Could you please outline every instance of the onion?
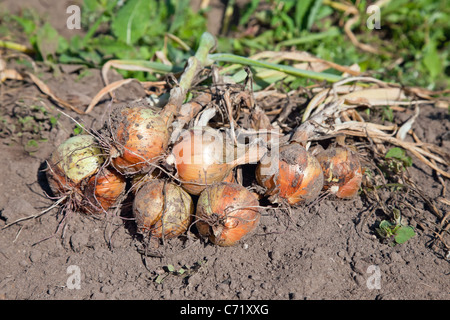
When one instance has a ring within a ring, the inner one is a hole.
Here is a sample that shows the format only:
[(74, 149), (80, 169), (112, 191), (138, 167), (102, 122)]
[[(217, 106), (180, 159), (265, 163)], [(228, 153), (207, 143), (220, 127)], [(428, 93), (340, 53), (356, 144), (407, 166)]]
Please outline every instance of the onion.
[(84, 191), (86, 203), (83, 208), (85, 212), (93, 214), (104, 212), (116, 204), (125, 191), (126, 183), (125, 178), (119, 173), (113, 169), (103, 168), (95, 175), (90, 178)]
[(58, 146), (56, 150), (51, 155), (48, 164), (47, 176), (50, 188), (55, 195), (58, 196), (75, 191), (80, 191), (82, 183), (95, 174), (99, 169), (104, 160), (102, 155), (103, 151), (99, 148), (95, 139), (89, 135), (78, 135), (68, 139)]
[(256, 171), (256, 177), (259, 184), (266, 188), (266, 195), (269, 195), (272, 202), (280, 202), (287, 201), (288, 204), (292, 205), (304, 202), (308, 203), (316, 199), (322, 189), (324, 180), (322, 170), (320, 165), (316, 158), (302, 146), (296, 142), (279, 147), (278, 159), (274, 158), (275, 153), (266, 155), (257, 166)]
[(194, 205), (191, 196), (179, 186), (171, 182), (156, 179), (149, 181), (139, 189), (136, 193), (133, 205), (133, 213), (136, 219), (138, 230), (141, 233), (149, 232), (150, 235), (157, 238), (172, 238), (180, 235), (186, 231), (191, 223), (194, 210)]
[(332, 147), (320, 152), (316, 157), (322, 168), (324, 176), (324, 189), (334, 194), (339, 198), (351, 198), (356, 195), (361, 185), (362, 179), (362, 168), (357, 154), (353, 151), (346, 147)]
[(266, 151), (265, 147), (255, 143), (243, 146), (237, 148), (232, 145), (227, 143), (222, 134), (212, 128), (206, 127), (194, 127), (183, 132), (173, 148), (171, 153), (166, 160), (169, 164), (174, 164), (183, 187), (187, 191), (191, 194), (198, 195), (204, 190), (206, 186), (217, 182), (221, 182), (229, 176), (231, 172), (236, 166), (259, 161)]
[(260, 220), (259, 203), (256, 197), (244, 187), (238, 184), (234, 183), (221, 182), (207, 187), (201, 194), (198, 200), (196, 215), (196, 226), (199, 232), (203, 236), (208, 237), (211, 242), (220, 246), (232, 246), (256, 228)]
[(168, 145), (169, 137), (169, 133), (166, 124), (161, 116), (150, 109), (139, 106), (134, 107), (126, 107), (121, 109), (112, 116), (112, 129), (113, 139), (111, 151), (112, 164), (117, 170), (123, 174), (133, 174), (147, 170), (156, 162), (165, 151)]

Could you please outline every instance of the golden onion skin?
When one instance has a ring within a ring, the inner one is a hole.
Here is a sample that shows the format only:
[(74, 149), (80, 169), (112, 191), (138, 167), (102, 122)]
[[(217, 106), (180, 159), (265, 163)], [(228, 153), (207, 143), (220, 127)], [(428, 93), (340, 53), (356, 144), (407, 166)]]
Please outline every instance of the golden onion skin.
[(176, 237), (187, 231), (192, 221), (194, 210), (193, 200), (189, 194), (176, 184), (158, 179), (150, 180), (137, 190), (133, 204), (133, 213), (136, 219), (138, 231), (143, 234), (147, 233), (156, 238), (164, 238), (168, 239)]
[(162, 117), (150, 109), (144, 107), (137, 106), (133, 107), (128, 107), (121, 109), (119, 113), (112, 117), (113, 147), (111, 155), (113, 165), (120, 173), (129, 175), (144, 172), (150, 168), (160, 157), (167, 150), (170, 135), (165, 122)]
[(255, 195), (244, 187), (236, 183), (222, 182), (207, 187), (201, 194), (198, 200), (196, 215), (196, 225), (199, 232), (203, 237), (208, 237), (210, 241), (216, 245), (223, 246), (234, 246), (257, 227), (260, 221), (259, 202)]
[(349, 199), (354, 197), (358, 192), (362, 182), (362, 168), (357, 153), (346, 147), (332, 147), (320, 152), (316, 157), (322, 168), (324, 175), (324, 190), (328, 190), (339, 198), (344, 199)]
[[(258, 184), (266, 188), (266, 193), (273, 202), (281, 202), (285, 201), (292, 206), (301, 203), (308, 203), (316, 199), (319, 195), (323, 186), (323, 175), (321, 167), (317, 159), (301, 145), (296, 143), (280, 146), (278, 161), (263, 158), (256, 168), (256, 177)], [(270, 155), (265, 156), (270, 158)]]

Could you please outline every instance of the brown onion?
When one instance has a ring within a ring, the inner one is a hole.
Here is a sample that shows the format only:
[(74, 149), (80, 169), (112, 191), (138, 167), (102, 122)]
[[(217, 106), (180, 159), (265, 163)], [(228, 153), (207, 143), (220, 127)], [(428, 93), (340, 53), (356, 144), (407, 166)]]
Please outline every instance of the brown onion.
[(69, 138), (59, 145), (51, 155), (49, 160), (47, 161), (48, 167), (46, 174), (49, 185), (54, 195), (59, 196), (73, 192), (79, 192), (82, 188), (81, 184), (86, 181), (98, 171), (104, 161), (103, 152), (93, 137), (89, 135), (78, 135)]
[(339, 198), (351, 198), (356, 195), (361, 185), (362, 179), (362, 169), (357, 153), (346, 147), (332, 147), (320, 152), (316, 157), (322, 168), (324, 176), (324, 190), (328, 190)]
[(167, 159), (168, 164), (174, 164), (183, 187), (186, 190), (191, 194), (198, 195), (204, 190), (206, 186), (218, 182), (224, 181), (236, 166), (248, 163), (256, 163), (264, 154), (266, 150), (265, 147), (255, 144), (247, 145), (240, 148), (236, 148), (226, 141), (221, 133), (209, 127), (195, 127), (183, 132), (178, 140), (173, 147), (172, 152)]
[(118, 203), (119, 199), (125, 193), (126, 182), (124, 177), (119, 173), (113, 169), (103, 168), (95, 175), (90, 178), (84, 191), (85, 200), (84, 211), (88, 213), (95, 214), (101, 213), (106, 211)]
[(166, 124), (161, 116), (150, 109), (139, 106), (133, 107), (125, 107), (114, 114), (112, 118), (113, 145), (111, 152), (112, 164), (118, 171), (124, 174), (133, 174), (144, 171), (149, 169), (153, 163), (157, 161), (167, 148), (169, 139), (169, 133)]
[(288, 204), (292, 205), (304, 202), (311, 202), (317, 198), (323, 186), (323, 174), (319, 163), (315, 157), (302, 146), (296, 142), (279, 147), (278, 159), (274, 158), (274, 153), (265, 156), (258, 165), (256, 171), (256, 177), (259, 184), (266, 188), (266, 195), (269, 195), (272, 202), (278, 202), (287, 201)]
[(148, 233), (152, 236), (158, 238), (172, 238), (181, 235), (187, 230), (191, 223), (194, 210), (194, 205), (191, 196), (180, 187), (173, 183), (156, 179), (148, 181), (145, 185), (141, 186), (136, 193), (133, 205), (133, 213), (136, 219), (137, 226), (140, 233)]
[(211, 242), (220, 246), (233, 246), (257, 227), (260, 219), (260, 214), (259, 203), (256, 197), (244, 187), (238, 184), (234, 183), (221, 182), (207, 187), (201, 194), (198, 200), (196, 216), (197, 221), (196, 225), (199, 232), (202, 236), (208, 237)]

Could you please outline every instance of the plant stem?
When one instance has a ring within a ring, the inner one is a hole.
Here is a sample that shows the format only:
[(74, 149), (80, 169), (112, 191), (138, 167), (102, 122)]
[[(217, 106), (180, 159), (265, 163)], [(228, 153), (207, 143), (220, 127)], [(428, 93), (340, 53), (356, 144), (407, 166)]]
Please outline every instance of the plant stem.
[(25, 53), (27, 53), (29, 54), (34, 52), (34, 50), (23, 45), (9, 41), (6, 41), (0, 40), (0, 47), (11, 49)]
[(255, 60), (248, 58), (231, 54), (223, 53), (217, 53), (215, 54), (209, 54), (208, 59), (218, 62), (225, 62), (264, 68), (278, 71), (283, 72), (287, 74), (299, 77), (305, 77), (318, 80), (324, 80), (330, 82), (334, 82), (344, 79), (340, 76), (333, 74), (300, 69), (290, 66), (282, 65), (263, 61)]
[(214, 36), (207, 32), (204, 32), (201, 37), (198, 48), (195, 55), (190, 57), (186, 67), (180, 79), (179, 85), (170, 90), (170, 97), (168, 102), (162, 111), (161, 114), (168, 126), (172, 123), (174, 115), (178, 113), (181, 106), (184, 101), (189, 90), (194, 80), (203, 67), (211, 64), (214, 62), (209, 59), (209, 53), (213, 50), (216, 45), (216, 40)]

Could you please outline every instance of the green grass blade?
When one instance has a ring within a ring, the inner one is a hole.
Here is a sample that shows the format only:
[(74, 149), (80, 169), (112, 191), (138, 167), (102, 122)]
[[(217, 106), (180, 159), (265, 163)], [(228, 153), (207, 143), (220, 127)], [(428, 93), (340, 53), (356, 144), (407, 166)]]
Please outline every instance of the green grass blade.
[(316, 41), (325, 39), (326, 38), (338, 36), (340, 33), (339, 29), (335, 27), (332, 27), (326, 31), (317, 33), (312, 33), (302, 37), (286, 40), (278, 43), (275, 51), (279, 50), (282, 47), (286, 47), (290, 46), (303, 44)]

